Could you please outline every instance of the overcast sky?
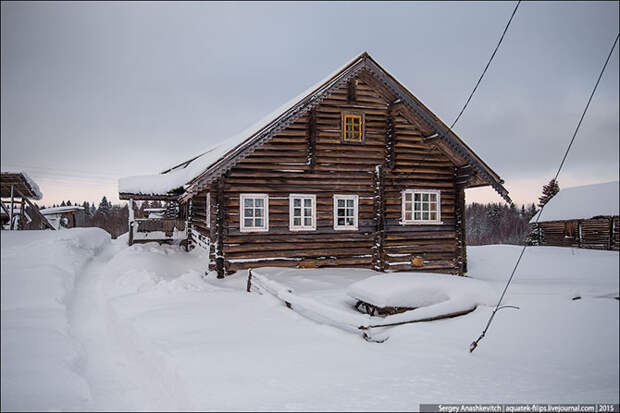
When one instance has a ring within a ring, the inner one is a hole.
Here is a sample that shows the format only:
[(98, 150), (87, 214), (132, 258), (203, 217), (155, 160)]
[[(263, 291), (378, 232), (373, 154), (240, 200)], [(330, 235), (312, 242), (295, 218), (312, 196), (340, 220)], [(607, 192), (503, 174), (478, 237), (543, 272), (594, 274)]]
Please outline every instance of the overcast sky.
[[(117, 202), (117, 177), (155, 173), (239, 132), (366, 49), (448, 125), (453, 121), (475, 83), (498, 40), (514, 6), (514, 2), (292, 3), (99, 3), (1, 3), (1, 170), (25, 170), (40, 184), (46, 205), (65, 199), (99, 201), (104, 194)], [(542, 185), (553, 176), (619, 27), (617, 2), (523, 2), (487, 75), (455, 130), (504, 180), (516, 203), (535, 201)], [(619, 60), (617, 46), (559, 181), (562, 187), (617, 180), (619, 151)], [(467, 190), (467, 201), (502, 201), (490, 189)]]

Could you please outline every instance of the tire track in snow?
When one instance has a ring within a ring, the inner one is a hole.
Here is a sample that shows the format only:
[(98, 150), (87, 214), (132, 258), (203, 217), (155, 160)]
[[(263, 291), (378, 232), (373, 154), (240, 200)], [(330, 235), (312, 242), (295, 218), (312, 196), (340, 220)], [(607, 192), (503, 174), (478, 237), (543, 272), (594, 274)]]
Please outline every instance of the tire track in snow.
[(100, 410), (185, 410), (189, 409), (184, 387), (175, 373), (168, 371), (162, 358), (158, 356), (150, 344), (140, 337), (129, 323), (119, 319), (108, 299), (103, 287), (107, 264), (119, 249), (119, 244), (113, 243), (87, 264), (76, 280), (74, 293), (68, 309), (72, 333), (81, 346), (82, 356), (76, 366), (77, 372), (83, 376), (90, 386), (91, 394), (90, 408)]

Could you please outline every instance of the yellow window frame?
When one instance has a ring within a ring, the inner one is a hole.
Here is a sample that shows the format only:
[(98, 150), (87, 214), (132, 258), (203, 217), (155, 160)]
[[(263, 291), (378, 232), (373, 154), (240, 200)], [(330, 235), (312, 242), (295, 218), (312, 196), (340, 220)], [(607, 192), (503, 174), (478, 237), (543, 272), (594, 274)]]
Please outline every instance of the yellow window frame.
[(343, 141), (348, 142), (360, 143), (363, 142), (364, 130), (364, 120), (362, 114), (343, 113), (343, 120), (342, 133)]

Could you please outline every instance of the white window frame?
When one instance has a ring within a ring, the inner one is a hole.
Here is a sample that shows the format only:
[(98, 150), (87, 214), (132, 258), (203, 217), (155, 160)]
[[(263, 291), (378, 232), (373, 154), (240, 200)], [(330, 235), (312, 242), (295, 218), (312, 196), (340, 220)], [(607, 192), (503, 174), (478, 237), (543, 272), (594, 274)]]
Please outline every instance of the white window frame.
[[(289, 231), (312, 231), (316, 230), (316, 194), (289, 194)], [(301, 199), (302, 203), (301, 210), (302, 208), (301, 225), (294, 225), (294, 199)], [(303, 204), (305, 199), (309, 199), (312, 201), (311, 210), (312, 225), (310, 226), (304, 225), (304, 218), (307, 218), (304, 214), (304, 210), (305, 208)]]
[[(441, 190), (423, 189), (407, 189), (402, 191), (401, 196), (401, 225), (436, 224), (442, 224), (441, 217)], [(437, 198), (437, 216), (435, 220), (421, 220), (423, 219), (415, 220), (415, 194), (436, 194)], [(405, 197), (406, 193), (411, 193), (412, 203), (412, 220), (406, 220)]]
[(209, 229), (210, 225), (210, 207), (211, 209), (210, 200), (210, 192), (207, 192), (206, 197), (206, 213), (205, 211), (206, 219), (206, 225)]
[[(333, 197), (333, 226), (334, 230), (358, 230), (359, 204), (359, 195), (347, 195), (335, 194)], [(346, 200), (354, 200), (354, 225), (338, 225), (338, 205), (337, 207), (338, 200), (345, 200), (345, 209), (346, 207)]]
[[(240, 210), (240, 232), (267, 232), (269, 229), (269, 198), (268, 194), (260, 193), (244, 193), (240, 195), (240, 202), (239, 206)], [(263, 199), (264, 210), (263, 219), (263, 227), (245, 227), (245, 210), (244, 205), (246, 199)]]

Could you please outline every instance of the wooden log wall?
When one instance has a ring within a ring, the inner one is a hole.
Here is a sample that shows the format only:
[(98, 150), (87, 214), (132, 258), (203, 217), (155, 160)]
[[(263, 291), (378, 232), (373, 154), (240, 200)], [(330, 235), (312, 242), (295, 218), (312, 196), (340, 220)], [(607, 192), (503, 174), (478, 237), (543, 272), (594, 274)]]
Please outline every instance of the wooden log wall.
[[(418, 128), (397, 112), (394, 117), (395, 149), (394, 168), (385, 176), (386, 232), (386, 260), (388, 270), (429, 271), (459, 274), (460, 270), (456, 227), (455, 202), (457, 194), (455, 165), (440, 151), (423, 142), (423, 134)], [(432, 189), (441, 191), (441, 219), (444, 224), (416, 225), (401, 225), (401, 192), (405, 189)], [(411, 261), (413, 257), (421, 257), (424, 263), (422, 267), (415, 267)]]
[[(459, 273), (455, 211), (456, 188), (454, 164), (439, 151), (422, 142), (422, 133), (398, 113), (390, 113), (389, 103), (359, 78), (330, 94), (313, 112), (304, 115), (230, 170), (224, 182), (222, 202), (224, 218), (222, 251), (227, 272), (261, 266), (337, 266), (375, 268), (390, 270), (408, 270)], [(401, 225), (401, 190), (414, 188), (441, 190), (441, 209), (443, 225)], [(269, 232), (240, 232), (239, 200), (242, 193), (267, 193), (269, 197)], [(289, 231), (289, 197), (291, 193), (316, 194), (317, 218), (316, 231)], [(333, 230), (333, 194), (359, 195), (359, 215), (358, 230)], [(341, 115), (343, 111), (364, 113), (365, 137), (363, 144), (342, 144), (341, 139)], [(205, 214), (199, 207), (207, 192), (202, 192), (193, 198), (192, 223), (197, 230), (215, 240), (214, 225), (215, 210), (213, 185), (211, 191), (211, 226), (204, 225)], [(375, 173), (377, 165), (389, 167), (382, 174), (383, 210), (385, 229), (382, 239), (376, 236), (384, 224), (377, 222), (376, 184)], [(413, 267), (410, 260), (415, 256), (423, 257), (423, 267)], [(378, 239), (384, 244), (380, 255), (374, 248)], [(385, 143), (389, 132), (391, 142), (389, 148)]]
[(538, 245), (547, 246), (557, 246), (581, 248), (609, 250), (619, 250), (620, 247), (618, 234), (619, 220), (617, 216), (614, 217), (600, 217), (584, 220), (543, 222), (538, 224), (538, 232), (535, 227), (533, 230), (539, 234)]

